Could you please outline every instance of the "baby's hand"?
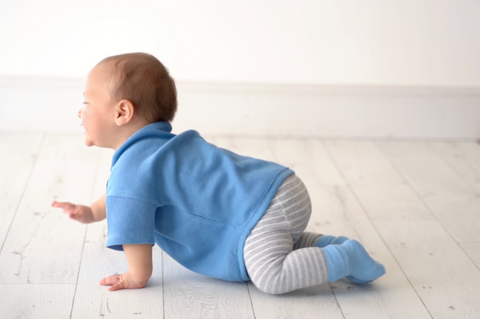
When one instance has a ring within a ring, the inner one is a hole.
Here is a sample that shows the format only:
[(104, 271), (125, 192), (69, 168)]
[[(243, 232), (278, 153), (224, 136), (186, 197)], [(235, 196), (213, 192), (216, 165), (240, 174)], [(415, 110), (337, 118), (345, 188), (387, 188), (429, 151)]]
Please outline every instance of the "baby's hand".
[(137, 289), (142, 288), (146, 286), (148, 280), (143, 283), (137, 281), (132, 277), (128, 271), (122, 275), (114, 275), (101, 279), (99, 283), (102, 286), (113, 286), (107, 290), (112, 291), (124, 289)]
[(51, 205), (53, 207), (59, 208), (63, 209), (63, 213), (68, 215), (71, 218), (82, 223), (91, 223), (95, 221), (90, 207), (82, 205), (77, 205), (67, 202), (61, 202), (53, 201)]

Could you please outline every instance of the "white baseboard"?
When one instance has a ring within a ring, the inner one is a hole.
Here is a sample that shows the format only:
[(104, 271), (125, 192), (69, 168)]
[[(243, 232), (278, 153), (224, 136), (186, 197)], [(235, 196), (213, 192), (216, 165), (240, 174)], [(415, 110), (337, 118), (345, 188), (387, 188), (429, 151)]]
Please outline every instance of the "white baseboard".
[[(205, 135), (298, 137), (406, 139), (414, 138), (431, 139), (480, 139), (480, 88), (422, 87), (342, 86), (312, 85), (261, 84), (194, 83), (178, 82), (179, 110), (173, 124), (175, 134), (193, 128)], [(80, 132), (79, 121), (76, 117), (76, 111), (81, 107), (83, 79), (0, 77), (0, 131), (27, 131)]]

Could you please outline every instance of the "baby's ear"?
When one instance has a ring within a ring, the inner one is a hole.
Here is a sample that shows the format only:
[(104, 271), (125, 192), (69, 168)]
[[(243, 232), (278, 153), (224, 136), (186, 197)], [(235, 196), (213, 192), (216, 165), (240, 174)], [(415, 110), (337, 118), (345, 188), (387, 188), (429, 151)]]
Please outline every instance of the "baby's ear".
[(132, 102), (126, 99), (121, 99), (115, 106), (115, 121), (118, 126), (122, 126), (130, 122), (133, 118), (135, 112), (135, 108)]

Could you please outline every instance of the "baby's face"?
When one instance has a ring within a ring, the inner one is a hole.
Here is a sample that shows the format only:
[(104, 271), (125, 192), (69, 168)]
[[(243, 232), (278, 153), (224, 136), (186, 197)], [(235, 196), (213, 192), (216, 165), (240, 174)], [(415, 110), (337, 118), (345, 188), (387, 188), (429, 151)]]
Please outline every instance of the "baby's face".
[(84, 100), (82, 108), (78, 112), (78, 116), (81, 120), (81, 124), (84, 128), (84, 141), (87, 146), (112, 147), (114, 141), (116, 125), (115, 122), (115, 109), (114, 104), (110, 97), (109, 82), (110, 69), (109, 65), (101, 64), (91, 70), (87, 77), (83, 91)]

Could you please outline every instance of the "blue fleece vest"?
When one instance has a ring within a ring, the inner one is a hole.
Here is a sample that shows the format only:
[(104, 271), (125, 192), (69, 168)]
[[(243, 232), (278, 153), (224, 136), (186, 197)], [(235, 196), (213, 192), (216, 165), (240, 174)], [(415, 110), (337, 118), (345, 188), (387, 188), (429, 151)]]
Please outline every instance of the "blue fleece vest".
[(166, 122), (158, 122), (149, 125), (136, 132), (117, 149), (112, 158), (111, 174), (107, 184), (106, 199), (108, 233), (106, 247), (122, 251), (122, 244), (157, 244), (174, 259), (185, 267), (195, 272), (212, 277), (232, 281), (249, 281), (243, 258), (243, 249), (246, 238), (266, 210), (280, 185), (293, 171), (278, 164), (239, 155), (208, 143), (195, 131), (187, 131), (178, 135), (171, 134), (171, 125)]

